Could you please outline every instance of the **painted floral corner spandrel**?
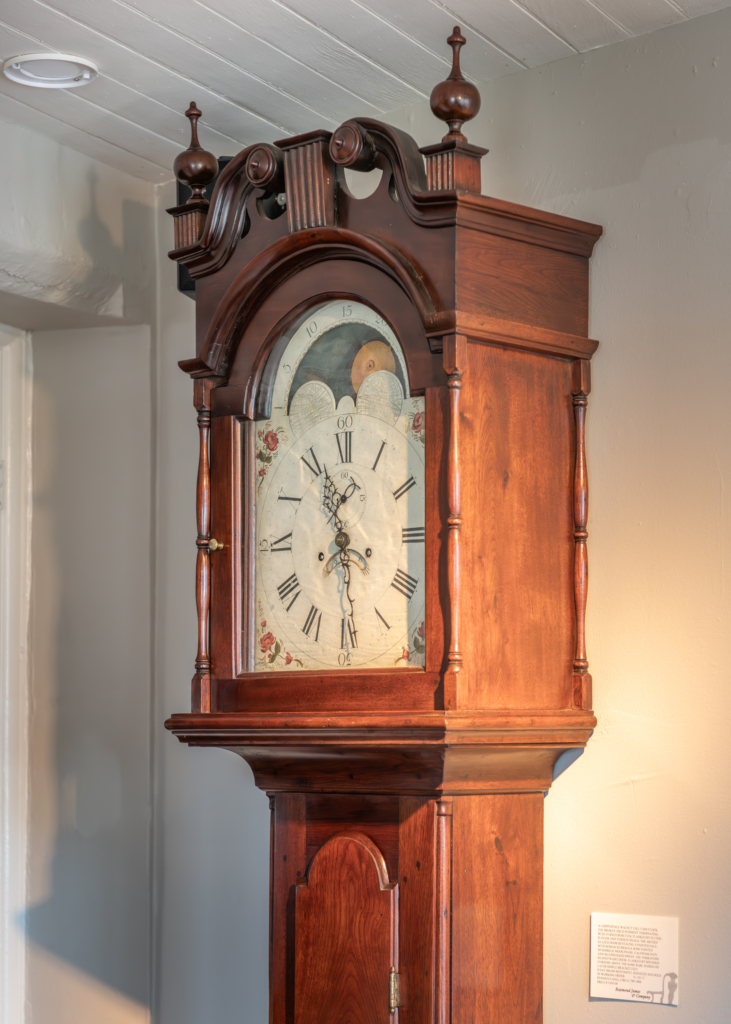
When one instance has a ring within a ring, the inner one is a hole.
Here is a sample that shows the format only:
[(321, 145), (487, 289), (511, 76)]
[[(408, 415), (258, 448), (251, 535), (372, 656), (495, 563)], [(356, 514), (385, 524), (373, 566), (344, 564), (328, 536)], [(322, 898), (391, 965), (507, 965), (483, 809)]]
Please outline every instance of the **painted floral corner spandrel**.
[(262, 482), (278, 453), (280, 445), (286, 446), (288, 439), (284, 426), (273, 427), (272, 423), (268, 422), (262, 428), (257, 431), (256, 460), (260, 464), (257, 473), (257, 489), (260, 489)]
[(423, 620), (414, 631), (410, 644), (402, 649), (401, 656), (395, 662), (396, 665), (401, 665), (409, 663), (424, 664), (425, 646), (425, 623)]
[(406, 433), (412, 440), (420, 442), (422, 446), (425, 446), (426, 434), (426, 419), (425, 412), (423, 408), (423, 399), (413, 399), (411, 400), (414, 411), (406, 413)]
[(257, 642), (260, 654), (257, 660), (257, 667), (263, 667), (272, 669), (284, 667), (301, 668), (306, 668), (305, 662), (290, 653), (267, 625), (267, 620), (263, 616), (262, 604), (259, 600), (260, 626), (258, 632)]

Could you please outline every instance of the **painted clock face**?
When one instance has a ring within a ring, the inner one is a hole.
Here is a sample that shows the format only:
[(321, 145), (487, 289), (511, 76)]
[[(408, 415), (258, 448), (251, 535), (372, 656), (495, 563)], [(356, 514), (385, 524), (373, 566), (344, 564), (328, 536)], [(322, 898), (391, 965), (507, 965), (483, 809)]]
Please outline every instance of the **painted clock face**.
[(395, 335), (379, 314), (365, 304), (338, 300), (308, 311), (280, 341), (269, 420), (256, 423), (256, 602), (257, 618), (255, 668), (262, 671), (402, 667), (425, 664), (425, 516), (424, 461), (425, 429), (424, 399), (410, 397), (405, 362)]

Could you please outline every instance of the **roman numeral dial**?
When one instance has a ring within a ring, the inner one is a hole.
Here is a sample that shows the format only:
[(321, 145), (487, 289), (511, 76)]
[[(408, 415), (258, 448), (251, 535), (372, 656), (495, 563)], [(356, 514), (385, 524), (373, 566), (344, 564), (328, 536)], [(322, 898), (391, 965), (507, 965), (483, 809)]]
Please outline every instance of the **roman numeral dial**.
[(358, 648), (357, 637), (357, 632), (354, 621), (353, 616), (347, 615), (341, 621), (340, 646), (342, 650), (348, 646)]
[(301, 589), (296, 574), (292, 574), (277, 587), (277, 591), (282, 602), (285, 606), (287, 611), (290, 611), (295, 602), (300, 595)]
[(411, 488), (416, 486), (416, 481), (412, 474), (401, 486), (400, 486), (393, 491), (393, 496), (397, 501), (405, 495)]
[(319, 477), (322, 471), (313, 446), (308, 449), (305, 455), (301, 456), (300, 460), (310, 471), (315, 478)]
[(289, 533), (271, 542), (270, 551), (275, 552), (291, 552), (291, 542), (292, 534), (290, 531)]
[(339, 463), (350, 463), (352, 460), (352, 443), (353, 431), (345, 431), (335, 435), (339, 459)]
[(419, 581), (400, 569), (398, 569), (391, 585), (395, 589), (410, 601), (413, 596)]
[(312, 604), (306, 620), (302, 630), (307, 636), (311, 636), (316, 642), (319, 641), (319, 635), (322, 618), (322, 613)]

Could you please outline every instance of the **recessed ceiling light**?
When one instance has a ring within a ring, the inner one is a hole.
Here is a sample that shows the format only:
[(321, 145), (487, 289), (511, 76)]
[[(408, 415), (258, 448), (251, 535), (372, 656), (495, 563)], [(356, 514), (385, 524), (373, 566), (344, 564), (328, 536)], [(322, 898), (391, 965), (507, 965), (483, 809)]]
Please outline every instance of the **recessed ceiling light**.
[(43, 88), (74, 88), (88, 84), (97, 77), (98, 69), (94, 63), (84, 58), (66, 54), (44, 52), (20, 55), (6, 60), (3, 66), (4, 74), (11, 80), (26, 85)]

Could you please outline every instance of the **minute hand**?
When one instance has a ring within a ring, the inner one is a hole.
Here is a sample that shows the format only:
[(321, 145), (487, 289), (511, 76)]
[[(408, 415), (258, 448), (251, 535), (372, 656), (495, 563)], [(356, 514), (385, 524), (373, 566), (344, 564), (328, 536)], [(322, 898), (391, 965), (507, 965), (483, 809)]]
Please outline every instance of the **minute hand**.
[(337, 489), (325, 466), (324, 467), (325, 484), (322, 502), (324, 510), (329, 516), (328, 521), (334, 520), (334, 524), (337, 531), (342, 531), (342, 521), (339, 515), (339, 509), (345, 499)]

